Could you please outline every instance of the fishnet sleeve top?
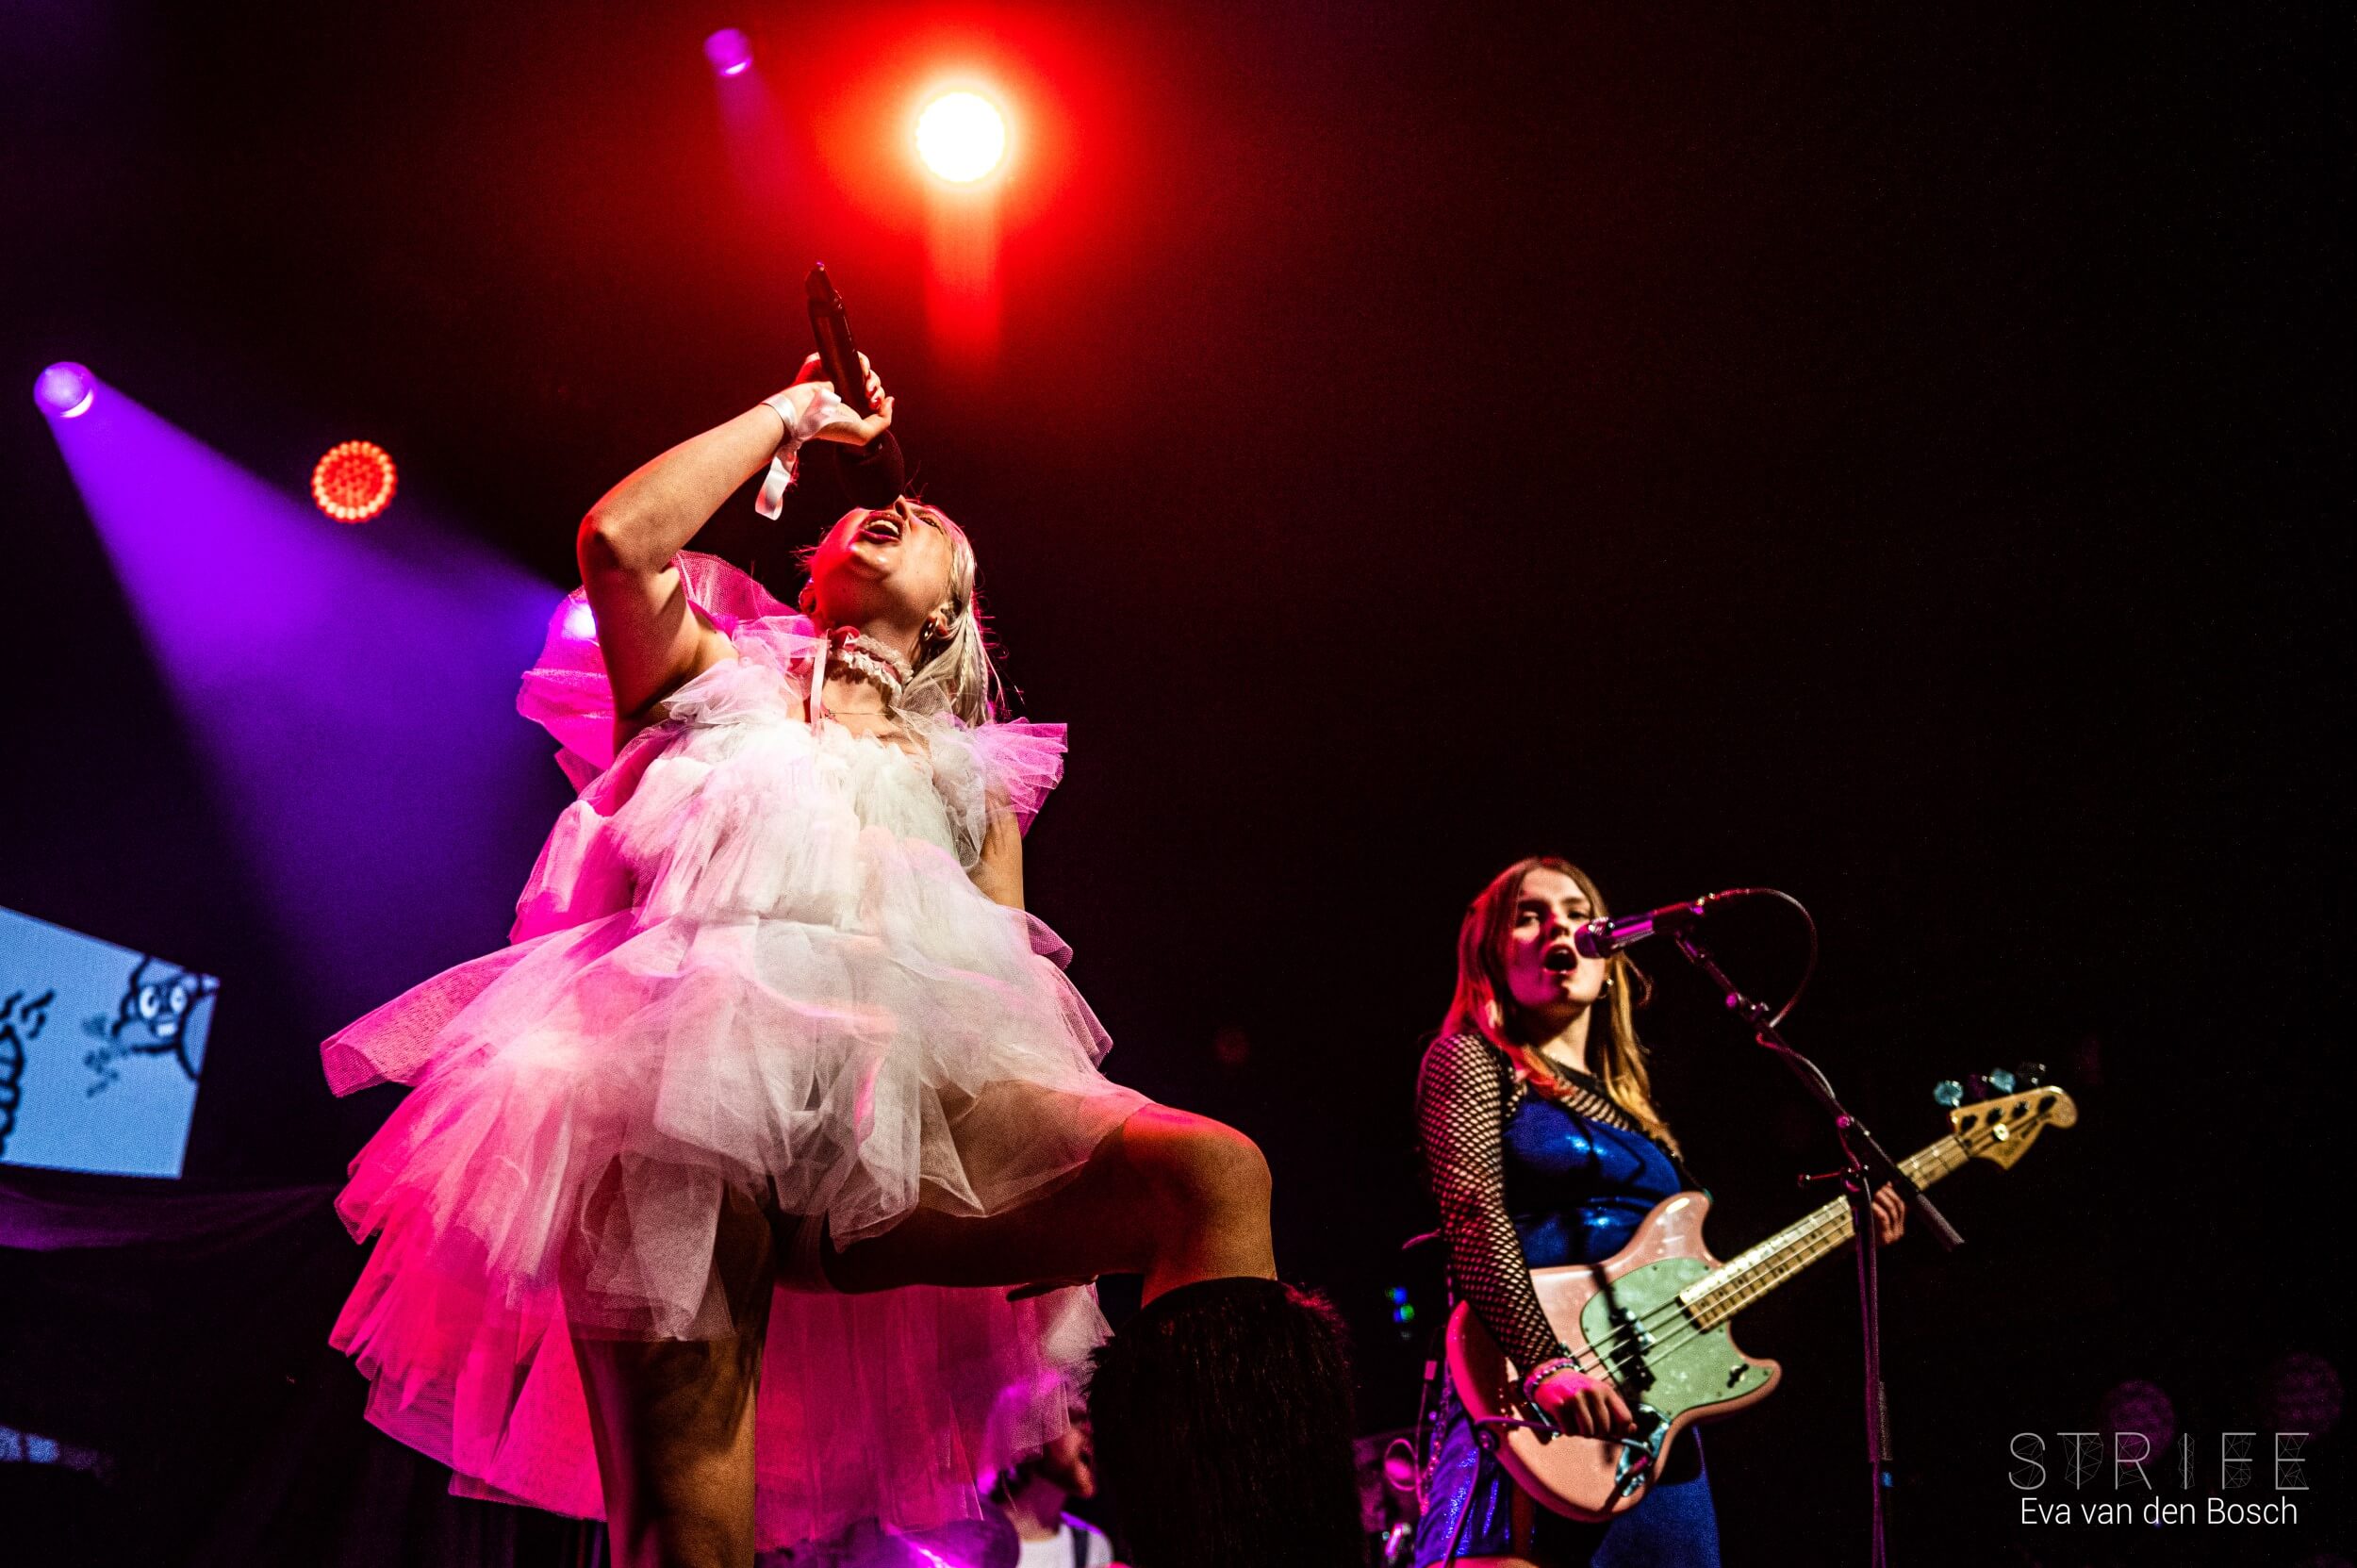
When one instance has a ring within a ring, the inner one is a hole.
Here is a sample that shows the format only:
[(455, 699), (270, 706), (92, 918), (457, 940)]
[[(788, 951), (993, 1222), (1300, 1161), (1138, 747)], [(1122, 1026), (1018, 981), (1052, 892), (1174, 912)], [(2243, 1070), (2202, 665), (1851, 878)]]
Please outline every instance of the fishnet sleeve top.
[(1543, 1312), (1532, 1286), (1522, 1245), (1505, 1206), (1503, 1132), (1510, 1108), (1525, 1091), (1496, 1049), (1475, 1033), (1441, 1037), (1426, 1051), (1417, 1081), (1417, 1125), (1428, 1180), (1441, 1213), (1449, 1272), (1456, 1290), (1518, 1368), (1526, 1369), (1566, 1352)]

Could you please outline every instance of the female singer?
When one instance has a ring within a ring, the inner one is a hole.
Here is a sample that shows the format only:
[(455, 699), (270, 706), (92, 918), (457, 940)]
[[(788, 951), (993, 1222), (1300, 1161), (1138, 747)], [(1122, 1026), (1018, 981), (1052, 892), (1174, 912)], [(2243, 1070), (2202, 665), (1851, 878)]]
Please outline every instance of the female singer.
[[(1535, 856), (1506, 867), (1475, 899), (1459, 927), (1457, 985), (1447, 1015), (1421, 1066), (1417, 1101), (1419, 1135), (1441, 1213), (1451, 1283), (1525, 1377), (1527, 1397), (1562, 1428), (1593, 1438), (1627, 1432), (1632, 1417), (1618, 1391), (1580, 1372), (1540, 1307), (1529, 1270), (1611, 1258), (1656, 1204), (1685, 1187), (1676, 1142), (1653, 1102), (1646, 1057), (1633, 1022), (1645, 981), (1624, 955), (1589, 959), (1572, 946), (1575, 928), (1608, 913), (1591, 879), (1565, 860)], [(1464, 1409), (1444, 1378), (1413, 1557), (1417, 1568), (1452, 1561), (1469, 1568), (1626, 1568), (1639, 1563), (1716, 1568), (1719, 1535), (1698, 1440), (1680, 1443), (1643, 1500), (1605, 1526), (1576, 1523), (1535, 1505), (1478, 1446)], [(1899, 1195), (1886, 1188), (1873, 1196), (1879, 1238), (1896, 1240), (1904, 1215)]]
[[(417, 1087), (354, 1163), (338, 1209), (356, 1237), (379, 1240), (333, 1336), (371, 1378), (371, 1419), (456, 1470), (458, 1490), (610, 1520), (617, 1563), (750, 1567), (756, 1549), (827, 1538), (863, 1519), (915, 1530), (981, 1513), (973, 1479), (1038, 1446), (1066, 1428), (1068, 1392), (1104, 1331), (1088, 1281), (1102, 1272), (1143, 1272), (1146, 1308), (1099, 1356), (1091, 1410), (1138, 1568), (1244, 1561), (1261, 1550), (1310, 1565), (1357, 1560), (1346, 1381), (1330, 1315), (1274, 1279), (1266, 1164), (1244, 1136), (1107, 1081), (1096, 1063), (1110, 1043), (1054, 960), (1062, 945), (1024, 910), (1020, 833), (1062, 772), (1063, 728), (1004, 720), (984, 641), (972, 545), (942, 511), (908, 501), (846, 515), (812, 552), (800, 615), (725, 563), (683, 549), (725, 498), (766, 464), (781, 487), (802, 441), (867, 442), (889, 426), (893, 404), (870, 372), (871, 417), (853, 418), (813, 363), (794, 387), (641, 466), (595, 505), (577, 538), (584, 587), (559, 609), (519, 705), (555, 735), (582, 794), (558, 820), (522, 897), (510, 947), (431, 979), (329, 1040), (326, 1067), (338, 1092), (390, 1079)], [(1042, 1390), (1033, 1408), (989, 1419), (1007, 1386)], [(1230, 1453), (1271, 1461), (1238, 1484)]]

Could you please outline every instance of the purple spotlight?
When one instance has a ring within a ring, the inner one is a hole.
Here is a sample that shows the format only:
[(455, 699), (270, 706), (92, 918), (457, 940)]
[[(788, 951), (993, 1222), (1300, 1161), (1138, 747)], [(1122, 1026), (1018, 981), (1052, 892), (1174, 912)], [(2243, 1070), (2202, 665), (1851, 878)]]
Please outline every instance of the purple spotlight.
[(703, 50), (713, 69), (722, 76), (736, 76), (749, 70), (752, 62), (752, 47), (748, 34), (737, 28), (725, 28), (713, 33), (704, 41)]
[(47, 413), (62, 419), (74, 419), (86, 412), (95, 398), (96, 380), (84, 365), (74, 362), (58, 362), (47, 367), (36, 379), (35, 401)]
[(567, 635), (585, 640), (596, 636), (596, 624), (590, 605), (584, 600), (572, 603), (568, 607), (565, 621)]

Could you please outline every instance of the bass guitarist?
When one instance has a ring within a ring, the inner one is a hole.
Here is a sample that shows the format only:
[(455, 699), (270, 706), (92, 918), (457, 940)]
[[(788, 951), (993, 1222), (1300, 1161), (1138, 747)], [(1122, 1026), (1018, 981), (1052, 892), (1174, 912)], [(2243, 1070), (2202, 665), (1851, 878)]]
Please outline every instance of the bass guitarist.
[[(1684, 1178), (1675, 1139), (1653, 1104), (1645, 1053), (1634, 1027), (1646, 982), (1625, 955), (1585, 958), (1573, 947), (1575, 929), (1608, 913), (1588, 874), (1560, 858), (1530, 857), (1505, 868), (1473, 900), (1459, 929), (1455, 997), (1418, 1075), (1417, 1129), (1442, 1218), (1451, 1285), (1522, 1373), (1526, 1397), (1563, 1430), (1603, 1439), (1629, 1432), (1632, 1414), (1614, 1387), (1583, 1372), (1542, 1311), (1528, 1270), (1611, 1259), (1656, 1203), (1694, 1185)], [(1677, 1444), (1641, 1501), (1605, 1523), (1581, 1523), (1540, 1508), (1480, 1446), (1458, 1393), (1446, 1378), (1424, 1470), (1424, 1506), (1412, 1557), (1417, 1568), (1632, 1568), (1639, 1563), (1718, 1568), (1719, 1531), (1698, 1441)], [(1885, 1187), (1872, 1199), (1881, 1241), (1896, 1241), (1904, 1222), (1899, 1195)]]

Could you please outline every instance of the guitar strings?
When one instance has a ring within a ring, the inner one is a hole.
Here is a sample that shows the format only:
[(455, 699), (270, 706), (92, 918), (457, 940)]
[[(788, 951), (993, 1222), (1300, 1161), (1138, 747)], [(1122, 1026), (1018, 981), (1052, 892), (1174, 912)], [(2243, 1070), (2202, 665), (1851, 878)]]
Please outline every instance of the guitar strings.
[[(1638, 1317), (1620, 1320), (1613, 1334), (1574, 1355), (1584, 1373), (1618, 1385), (1622, 1378), (1621, 1357), (1632, 1350), (1664, 1357), (1706, 1335), (1739, 1311), (1849, 1240), (1854, 1231), (1848, 1203), (1839, 1200), (1790, 1226), (1686, 1287), (1689, 1292), (1720, 1279), (1718, 1286), (1701, 1291), (1690, 1307), (1684, 1291)], [(1928, 1185), (1968, 1164), (1971, 1156), (1958, 1137), (1951, 1136), (1901, 1162), (1902, 1170), (1919, 1186)], [(1667, 1330), (1658, 1344), (1642, 1343), (1656, 1329)], [(1713, 1323), (1702, 1324), (1696, 1311), (1715, 1314)], [(1747, 1263), (1744, 1258), (1755, 1251), (1760, 1255)]]
[[(1668, 1333), (1658, 1345), (1636, 1347), (1665, 1356), (1704, 1336), (1745, 1307), (1847, 1241), (1854, 1234), (1847, 1203), (1837, 1202), (1748, 1250), (1761, 1255), (1748, 1263), (1741, 1257), (1694, 1282), (1701, 1286), (1717, 1278), (1722, 1283), (1701, 1294), (1691, 1305), (1713, 1315), (1707, 1326), (1690, 1310), (1685, 1292), (1632, 1322), (1594, 1350), (1596, 1368), (1618, 1382), (1619, 1358), (1628, 1351), (1638, 1329), (1650, 1330), (1666, 1323), (1688, 1331)], [(1902, 1168), (1917, 1185), (1928, 1185), (1968, 1164), (1972, 1156), (1958, 1137), (1950, 1137), (1902, 1162)]]
[[(1722, 1277), (1722, 1282), (1716, 1290), (1705, 1291), (1693, 1305), (1707, 1311), (1719, 1304), (1710, 1297), (1740, 1294), (1736, 1307), (1718, 1315), (1721, 1322), (1846, 1238), (1847, 1232), (1825, 1246), (1810, 1246), (1805, 1261), (1788, 1264), (1783, 1260), (1816, 1240), (1816, 1232), (1846, 1216), (1846, 1206), (1836, 1203), (1746, 1250), (1760, 1255), (1747, 1263), (1743, 1255), (1695, 1281), (1688, 1290)], [(1640, 1315), (1617, 1321), (1614, 1332), (1574, 1353), (1583, 1372), (1618, 1385), (1624, 1374), (1618, 1359), (1632, 1349), (1666, 1354), (1710, 1330), (1696, 1320), (1683, 1293)], [(1678, 1327), (1682, 1316), (1693, 1331), (1665, 1338), (1659, 1345), (1648, 1345), (1639, 1342), (1656, 1329)]]
[[(1611, 1335), (1573, 1354), (1582, 1372), (1617, 1386), (1624, 1375), (1619, 1360), (1632, 1348), (1664, 1357), (1692, 1343), (1850, 1239), (1854, 1230), (1847, 1201), (1836, 1201), (1761, 1242), (1647, 1312), (1620, 1322)], [(1902, 1171), (1918, 1186), (1927, 1186), (1969, 1164), (1975, 1152), (1962, 1134), (1955, 1133), (1901, 1161)], [(2003, 1124), (2013, 1130), (2035, 1129), (2044, 1122), (2052, 1102), (2022, 1120)], [(1639, 1337), (1666, 1327), (1669, 1330), (1659, 1344), (1638, 1344)], [(1699, 1293), (1690, 1308), (1685, 1294), (1716, 1279), (1722, 1283)], [(1713, 1314), (1713, 1322), (1705, 1326), (1695, 1309)]]
[[(1600, 1370), (1619, 1381), (1619, 1358), (1631, 1349), (1666, 1356), (1704, 1336), (1740, 1310), (1847, 1241), (1854, 1232), (1846, 1202), (1830, 1205), (1751, 1249), (1768, 1248), (1754, 1263), (1734, 1262), (1694, 1282), (1699, 1285), (1720, 1277), (1723, 1282), (1715, 1290), (1704, 1292), (1690, 1307), (1683, 1293), (1625, 1325), (1607, 1341), (1592, 1349)], [(1957, 1144), (1953, 1137), (1902, 1162), (1908, 1178), (1922, 1186), (1958, 1168), (1968, 1155), (1952, 1162), (1937, 1159), (1944, 1145)], [(1656, 1345), (1639, 1344), (1639, 1336), (1665, 1325), (1673, 1329)], [(1692, 1309), (1713, 1313), (1714, 1321), (1706, 1326)]]

